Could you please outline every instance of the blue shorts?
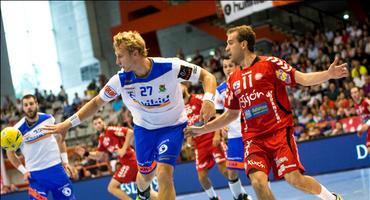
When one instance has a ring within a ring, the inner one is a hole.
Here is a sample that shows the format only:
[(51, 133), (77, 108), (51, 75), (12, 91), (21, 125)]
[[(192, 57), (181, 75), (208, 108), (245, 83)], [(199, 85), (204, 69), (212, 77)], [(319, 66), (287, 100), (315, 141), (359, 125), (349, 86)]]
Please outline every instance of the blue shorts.
[(239, 138), (234, 138), (228, 139), (227, 160), (226, 165), (228, 169), (236, 170), (240, 170), (244, 171), (244, 146), (243, 142), (242, 137), (237, 137)]
[(47, 199), (48, 194), (49, 190), (52, 193), (54, 200), (76, 200), (73, 189), (72, 184), (67, 175), (61, 163), (56, 165), (43, 170), (35, 171), (31, 172), (31, 177), (29, 180), (29, 187), (28, 192), (31, 200), (40, 200)]
[(174, 166), (176, 165), (176, 161), (179, 155), (181, 150), (184, 137), (183, 130), (187, 125), (187, 123), (183, 123), (183, 124), (151, 130), (146, 129), (137, 125), (134, 126), (134, 134), (136, 150), (136, 156), (138, 164), (139, 172), (143, 174), (148, 174), (152, 172), (156, 167), (156, 162), (165, 163)]

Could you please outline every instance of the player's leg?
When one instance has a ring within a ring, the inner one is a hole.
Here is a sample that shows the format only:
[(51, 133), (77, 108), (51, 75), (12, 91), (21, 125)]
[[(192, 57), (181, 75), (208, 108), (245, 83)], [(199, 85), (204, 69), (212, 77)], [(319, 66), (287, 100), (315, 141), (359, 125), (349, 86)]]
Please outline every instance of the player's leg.
[(48, 192), (46, 188), (42, 182), (39, 183), (36, 176), (35, 178), (33, 173), (31, 173), (31, 179), (29, 179), (29, 186), (28, 191), (29, 199), (34, 200), (47, 200), (47, 194)]
[(64, 168), (63, 168), (62, 164), (58, 164), (45, 170), (47, 172), (47, 176), (42, 180), (49, 185), (48, 186), (48, 187), (51, 191), (54, 199), (61, 200), (74, 200), (76, 199), (73, 188), (72, 183), (66, 173)]
[(259, 200), (275, 200), (275, 199), (269, 186), (268, 179), (268, 174), (271, 166), (269, 158), (264, 146), (263, 141), (255, 140), (244, 140), (245, 152), (245, 159), (246, 173), (249, 178), (253, 188)]
[(158, 200), (174, 200), (176, 195), (174, 186), (173, 177), (174, 166), (176, 165), (176, 161), (180, 153), (182, 145), (184, 138), (183, 130), (187, 124), (185, 123), (179, 125), (158, 129), (155, 131), (157, 136), (156, 147), (156, 152), (158, 152), (156, 159), (158, 163), (157, 175), (159, 188), (158, 195)]
[(212, 151), (212, 144), (210, 140), (209, 142), (209, 146), (204, 146), (198, 147), (200, 146), (195, 146), (195, 160), (198, 179), (202, 187), (209, 198), (217, 198), (217, 195), (212, 185), (212, 183), (208, 176), (208, 169), (210, 169), (214, 166), (215, 162), (213, 158)]
[(131, 161), (127, 161), (123, 164), (121, 160), (121, 167), (115, 171), (115, 172), (107, 188), (110, 193), (119, 199), (127, 200), (131, 199), (124, 191), (120, 189), (120, 185), (123, 183), (128, 183), (135, 182), (138, 170), (137, 167), (136, 162), (137, 161), (133, 160)]
[(137, 199), (143, 200), (150, 199), (151, 192), (150, 186), (151, 182), (155, 175), (155, 170), (157, 166), (157, 162), (155, 160), (156, 145), (157, 137), (154, 131), (148, 130), (142, 127), (135, 125), (134, 128), (134, 136), (136, 157), (138, 166), (139, 173), (137, 175), (136, 181), (138, 192)]
[(108, 183), (108, 188), (107, 188), (110, 193), (119, 199), (124, 200), (131, 200), (131, 199), (125, 192), (120, 189), (120, 187), (121, 183), (113, 178), (112, 178), (109, 184)]
[(288, 127), (284, 130), (280, 130), (275, 136), (275, 141), (280, 141), (279, 145), (273, 145), (277, 147), (274, 152), (274, 159), (275, 161), (272, 165), (273, 171), (276, 178), (280, 178), (284, 177), (287, 182), (291, 185), (300, 190), (307, 193), (316, 195), (320, 198), (326, 200), (335, 200), (336, 196), (334, 195), (318, 182), (313, 177), (302, 175), (304, 169), (299, 159), (297, 147), (296, 143), (293, 136), (293, 128)]

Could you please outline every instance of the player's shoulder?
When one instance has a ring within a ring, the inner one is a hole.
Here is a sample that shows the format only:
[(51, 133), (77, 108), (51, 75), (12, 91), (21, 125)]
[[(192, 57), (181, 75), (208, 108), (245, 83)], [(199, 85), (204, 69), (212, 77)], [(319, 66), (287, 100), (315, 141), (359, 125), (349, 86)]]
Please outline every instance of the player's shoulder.
[(180, 59), (176, 57), (167, 57), (169, 58), (161, 57), (150, 57), (150, 58), (153, 62), (154, 63), (158, 64), (165, 63), (174, 63), (180, 61)]
[(26, 117), (22, 117), (13, 127), (19, 129), (20, 129), (20, 127), (24, 125), (26, 123), (25, 118)]

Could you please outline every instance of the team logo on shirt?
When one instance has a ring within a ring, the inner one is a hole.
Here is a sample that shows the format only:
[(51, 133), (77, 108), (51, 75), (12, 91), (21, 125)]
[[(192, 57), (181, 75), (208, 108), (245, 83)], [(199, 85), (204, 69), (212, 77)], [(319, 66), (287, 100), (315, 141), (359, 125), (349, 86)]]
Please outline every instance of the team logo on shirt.
[(291, 83), (291, 79), (290, 75), (285, 72), (281, 69), (278, 70), (274, 73), (276, 73), (276, 77), (281, 80), (285, 82), (286, 84), (290, 84)]
[(268, 108), (267, 103), (263, 103), (259, 104), (250, 108), (245, 110), (244, 113), (246, 121), (247, 120), (254, 118), (267, 113), (269, 109)]
[(233, 83), (233, 89), (236, 90), (240, 88), (240, 81), (239, 80)]
[(105, 86), (104, 90), (104, 94), (109, 98), (113, 98), (117, 95), (116, 90), (115, 92), (113, 88), (112, 88), (108, 85), (106, 86)]
[(159, 84), (159, 92), (165, 92), (166, 90), (165, 84), (161, 84), (160, 86)]
[(192, 67), (188, 67), (188, 66), (181, 65), (180, 70), (178, 76), (178, 78), (181, 78), (185, 80), (189, 80), (191, 76), (193, 69)]

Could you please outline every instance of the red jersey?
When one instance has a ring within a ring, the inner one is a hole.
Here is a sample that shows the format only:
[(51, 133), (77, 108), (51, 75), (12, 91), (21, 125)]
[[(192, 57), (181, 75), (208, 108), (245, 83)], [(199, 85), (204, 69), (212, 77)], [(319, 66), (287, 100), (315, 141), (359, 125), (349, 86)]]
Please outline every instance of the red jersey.
[(355, 101), (354, 103), (356, 111), (356, 113), (360, 116), (361, 116), (362, 119), (365, 124), (367, 120), (370, 120), (370, 110), (369, 112), (370, 104), (370, 100), (366, 98), (362, 98), (361, 102), (358, 105)]
[[(127, 132), (128, 132), (128, 128), (123, 127), (109, 126), (108, 126), (104, 132), (99, 135), (99, 142), (97, 150), (101, 152), (108, 152), (113, 153), (115, 152), (122, 147), (125, 141)], [(120, 162), (123, 163), (127, 162), (129, 160), (136, 160), (135, 153), (131, 146), (130, 145), (127, 149), (126, 153), (123, 157), (119, 157)]]
[(265, 134), (273, 133), (288, 126), (293, 126), (293, 118), (291, 108), (286, 89), (286, 85), (295, 85), (295, 79), (294, 75), (296, 70), (290, 65), (283, 60), (275, 57), (256, 57), (251, 66), (243, 69), (238, 69), (231, 74), (228, 80), (225, 107), (229, 109), (240, 110), (241, 114), (242, 132), (245, 139), (251, 138)]
[[(202, 106), (203, 101), (202, 100), (203, 95), (199, 94), (192, 94), (188, 102), (185, 106), (186, 111), (188, 119), (188, 125), (192, 127), (195, 123), (199, 122), (200, 117), (200, 113)], [(212, 140), (214, 136), (214, 131), (210, 133), (205, 134), (195, 137), (193, 137), (193, 141), (195, 142), (197, 148), (202, 147), (200, 146), (208, 145), (209, 141), (213, 141)]]

